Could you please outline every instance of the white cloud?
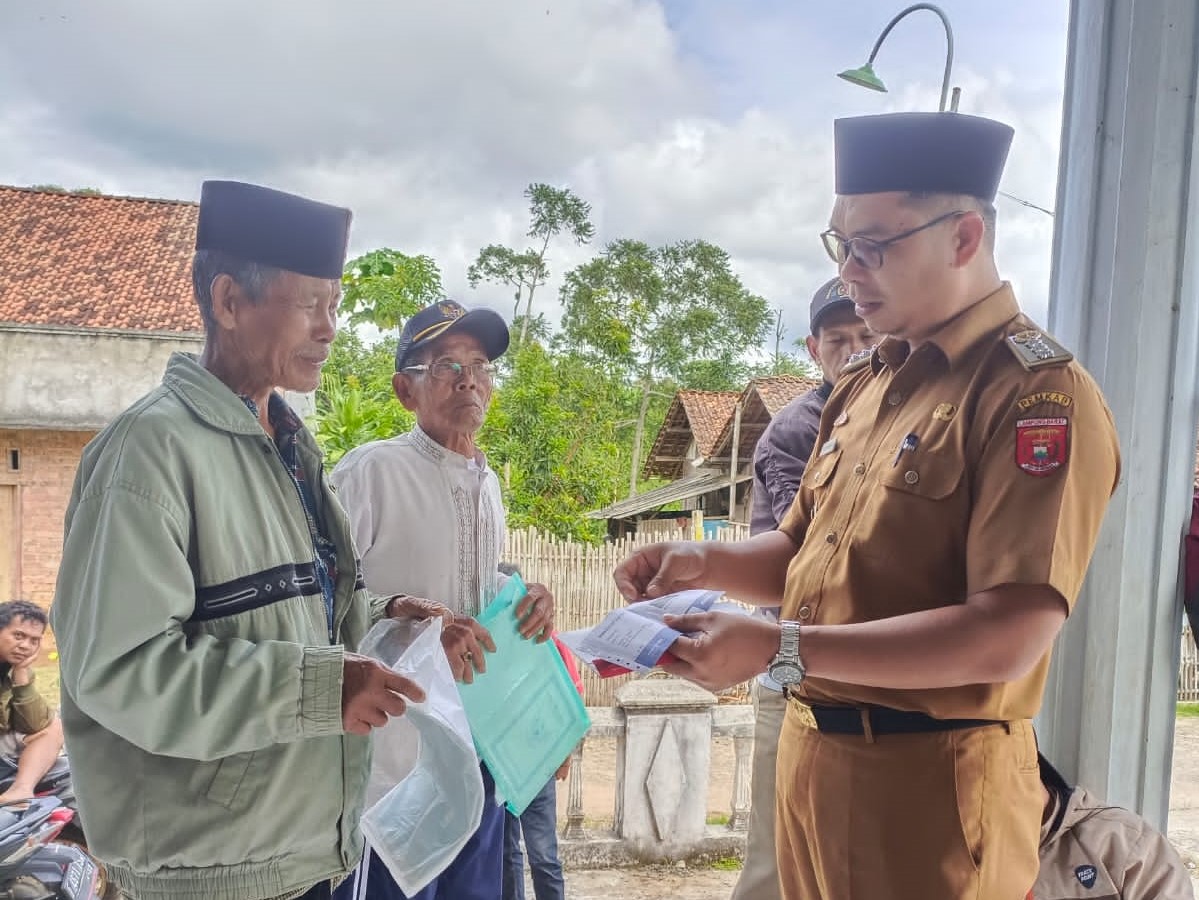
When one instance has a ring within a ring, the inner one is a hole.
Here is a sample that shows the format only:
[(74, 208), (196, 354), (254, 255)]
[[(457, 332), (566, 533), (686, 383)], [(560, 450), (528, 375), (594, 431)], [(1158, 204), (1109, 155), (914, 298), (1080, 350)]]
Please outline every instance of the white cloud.
[[(886, 97), (854, 90), (832, 78), (833, 58), (852, 59), (873, 37), (852, 11), (821, 12), (774, 4), (730, 8), (710, 2), (681, 26), (692, 6), (637, 0), (511, 0), (502, 4), (449, 0), (397, 3), (308, 0), (212, 0), (205, 4), (162, 3), (157, 0), (46, 0), (0, 8), (0, 181), (97, 187), (112, 192), (195, 198), (203, 177), (244, 177), (351, 206), (355, 211), (354, 252), (384, 245), (437, 258), (452, 294), (512, 312), (506, 288), (467, 289), (464, 270), (487, 243), (523, 244), (526, 221), (522, 189), (533, 180), (569, 185), (594, 205), (598, 244), (621, 236), (659, 243), (701, 236), (727, 248), (748, 287), (784, 307), (792, 338), (805, 331), (809, 293), (832, 273), (816, 237), (826, 222), (832, 196), (831, 119), (836, 115), (934, 106), (937, 88), (924, 58), (913, 61), (921, 80), (904, 80), (903, 39), (889, 50), (888, 82), (908, 86)], [(960, 67), (954, 81), (965, 88), (963, 110), (1003, 118), (1018, 129), (1003, 189), (1052, 207), (1061, 76), (1029, 62), (1016, 80), (1011, 67)], [(999, 261), (1034, 311), (1047, 293), (1051, 220), (1001, 198)], [(550, 250), (558, 276), (593, 252), (563, 243)], [(964, 47), (987, 42), (986, 22), (959, 36)], [(853, 33), (853, 47), (832, 47), (821, 36)], [(551, 312), (556, 285), (542, 294), (540, 309)], [(870, 0), (871, 15), (886, 21), (885, 4)]]

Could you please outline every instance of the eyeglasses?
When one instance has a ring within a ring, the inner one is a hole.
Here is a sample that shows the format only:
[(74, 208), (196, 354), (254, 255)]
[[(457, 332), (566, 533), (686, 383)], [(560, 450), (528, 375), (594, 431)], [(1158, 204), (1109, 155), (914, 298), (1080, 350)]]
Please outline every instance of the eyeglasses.
[(490, 382), (498, 371), (498, 367), (493, 363), (488, 362), (484, 363), (463, 364), (452, 361), (443, 360), (428, 364), (413, 365), (404, 367), (403, 372), (427, 374), (435, 380), (444, 381), (456, 381), (469, 371), (475, 380)]
[(839, 266), (844, 266), (851, 258), (862, 267), (869, 270), (877, 270), (883, 266), (885, 248), (920, 232), (933, 227), (949, 219), (965, 214), (967, 211), (954, 211), (940, 216), (922, 225), (884, 240), (876, 240), (864, 237), (845, 238), (832, 229), (827, 230), (820, 235), (824, 248), (832, 260)]

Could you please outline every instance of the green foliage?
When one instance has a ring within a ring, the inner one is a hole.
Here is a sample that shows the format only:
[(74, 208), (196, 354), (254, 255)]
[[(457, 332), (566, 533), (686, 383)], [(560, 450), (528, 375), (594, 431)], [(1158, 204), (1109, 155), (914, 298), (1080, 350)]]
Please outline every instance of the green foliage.
[[(472, 289), (485, 282), (507, 285), (512, 289), (514, 298), (513, 332), (520, 318), (519, 342), (528, 340), (528, 330), (535, 320), (532, 314), (532, 300), (537, 288), (544, 284), (550, 275), (546, 258), (550, 240), (565, 233), (579, 246), (588, 243), (594, 235), (594, 227), (590, 221), (590, 205), (566, 188), (557, 188), (541, 183), (532, 183), (525, 189), (524, 196), (529, 202), (530, 226), (526, 235), (541, 244), (521, 251), (495, 244), (484, 247), (466, 273)], [(522, 303), (525, 311), (521, 316)]]
[[(516, 300), (512, 346), (501, 360), (496, 389), (479, 441), (503, 485), (510, 526), (530, 526), (577, 540), (601, 540), (606, 525), (584, 515), (619, 498), (623, 481), (631, 491), (658, 485), (657, 479), (638, 484), (642, 444), (656, 432), (677, 388), (740, 389), (753, 373), (745, 358), (766, 336), (772, 317), (765, 301), (743, 287), (723, 249), (699, 239), (656, 248), (630, 239), (610, 243), (598, 256), (567, 274), (561, 294), (564, 310), (561, 333), (554, 335), (544, 315), (530, 310), (534, 291), (550, 277), (546, 256), (552, 238), (563, 235), (582, 245), (593, 237), (589, 205), (567, 190), (534, 183), (527, 190), (532, 248), (520, 250), (494, 245), (483, 248), (467, 275), (472, 286), (486, 280), (512, 286)], [(392, 395), (394, 341), (367, 344), (353, 326), (364, 322), (389, 331), (402, 319), (442, 296), (441, 275), (434, 260), (383, 248), (349, 262), (343, 281), (343, 307), (351, 323), (335, 340), (318, 395), (314, 430), (331, 464), (361, 443), (391, 437), (412, 427), (413, 418)], [(787, 354), (778, 354), (778, 333), (773, 368), (789, 364)]]
[(634, 400), (625, 384), (596, 377), (582, 359), (569, 355), (553, 356), (538, 342), (530, 342), (516, 352), (509, 375), (496, 390), (480, 439), (492, 466), (501, 476), (510, 527), (534, 526), (558, 536), (592, 541), (603, 537), (604, 522), (584, 518), (585, 513), (614, 501), (628, 455), (627, 438), (622, 442), (614, 423), (627, 413)]
[(823, 377), (821, 370), (805, 355), (782, 352), (775, 355), (768, 363), (750, 368), (747, 377), (752, 378), (765, 376), (790, 374), (820, 381)]
[(590, 358), (612, 376), (631, 378), (642, 392), (629, 469), (629, 494), (635, 494), (651, 394), (657, 384), (668, 378), (683, 386), (739, 386), (748, 371), (738, 360), (763, 341), (772, 319), (766, 300), (747, 290), (732, 270), (727, 252), (703, 240), (690, 240), (654, 249), (640, 241), (620, 240), (610, 243), (599, 256), (568, 273), (560, 295), (564, 305), (562, 346)]
[(368, 322), (385, 331), (396, 329), (399, 323), (416, 312), (444, 297), (440, 271), (434, 260), (424, 255), (411, 256), (384, 247), (348, 262), (342, 278), (343, 294), (341, 310), (349, 316), (350, 325)]
[(569, 272), (562, 290), (564, 345), (592, 355), (611, 369), (634, 373), (643, 383), (670, 377), (681, 383), (702, 364), (727, 366), (763, 341), (772, 318), (765, 300), (747, 290), (731, 268), (727, 252), (703, 240), (690, 240), (654, 249), (641, 241), (620, 240), (610, 243), (599, 256)]
[(337, 335), (323, 373), (321, 386), (317, 394), (314, 432), (329, 465), (334, 465), (349, 449), (374, 440), (387, 439), (411, 428), (415, 418), (395, 399), (391, 386), (391, 377), (394, 370), (394, 346), (386, 340), (367, 347), (355, 332), (347, 328)]

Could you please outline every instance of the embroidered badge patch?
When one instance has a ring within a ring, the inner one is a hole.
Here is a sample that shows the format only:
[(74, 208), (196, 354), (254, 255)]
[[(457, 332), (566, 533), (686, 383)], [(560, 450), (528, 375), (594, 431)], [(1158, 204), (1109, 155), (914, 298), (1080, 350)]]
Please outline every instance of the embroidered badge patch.
[(1022, 410), (1027, 410), (1034, 406), (1042, 404), (1051, 404), (1067, 408), (1071, 407), (1074, 401), (1070, 395), (1056, 391), (1041, 391), (1025, 396), (1017, 401), (1017, 406)]
[(1075, 875), (1082, 886), (1089, 889), (1093, 887), (1096, 881), (1097, 873), (1095, 866), (1091, 865), (1080, 865), (1075, 870)]
[(1021, 419), (1016, 421), (1016, 462), (1019, 468), (1032, 476), (1047, 476), (1063, 466), (1068, 458), (1069, 419), (1063, 417), (1050, 418)]
[(948, 403), (940, 403), (934, 410), (932, 416), (934, 420), (943, 421), (950, 421), (953, 417), (956, 411), (956, 405)]

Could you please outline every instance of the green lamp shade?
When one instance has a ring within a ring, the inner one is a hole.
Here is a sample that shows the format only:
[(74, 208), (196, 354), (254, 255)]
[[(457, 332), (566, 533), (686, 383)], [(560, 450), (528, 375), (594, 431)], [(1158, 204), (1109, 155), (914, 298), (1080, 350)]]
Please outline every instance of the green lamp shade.
[(859, 68), (851, 69), (838, 73), (838, 77), (853, 84), (879, 92), (886, 92), (887, 88), (875, 73), (869, 62)]

